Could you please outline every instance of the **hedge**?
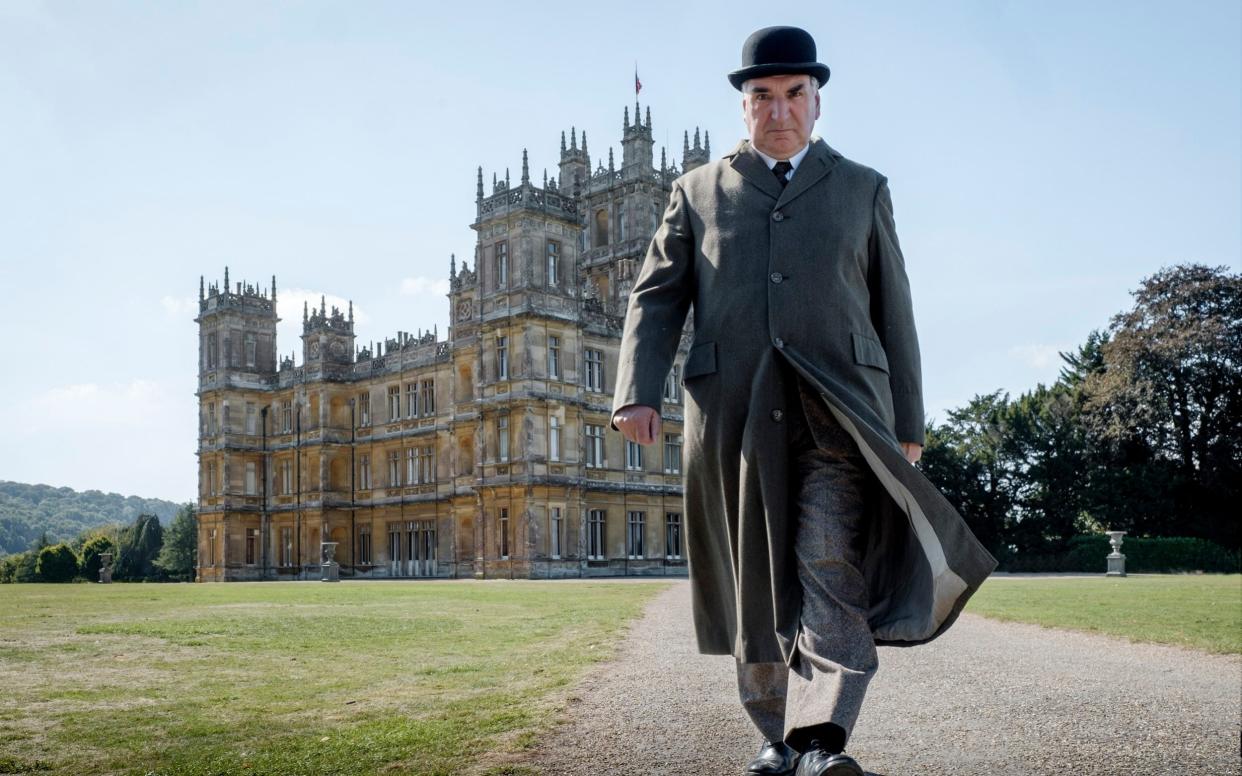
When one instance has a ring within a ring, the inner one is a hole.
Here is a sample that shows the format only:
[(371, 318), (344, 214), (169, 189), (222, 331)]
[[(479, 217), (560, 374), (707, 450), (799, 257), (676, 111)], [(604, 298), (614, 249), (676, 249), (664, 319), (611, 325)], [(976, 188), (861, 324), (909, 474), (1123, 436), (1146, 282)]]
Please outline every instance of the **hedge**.
[[(1241, 571), (1239, 553), (1204, 539), (1183, 537), (1133, 538), (1124, 536), (1121, 551), (1126, 558), (1126, 572), (1133, 573), (1209, 572), (1236, 573)], [(1104, 573), (1107, 569), (1106, 557), (1111, 551), (1108, 535), (1086, 535), (1073, 537), (1063, 552), (1014, 555), (1002, 559), (1000, 570), (1014, 572), (1063, 572)]]

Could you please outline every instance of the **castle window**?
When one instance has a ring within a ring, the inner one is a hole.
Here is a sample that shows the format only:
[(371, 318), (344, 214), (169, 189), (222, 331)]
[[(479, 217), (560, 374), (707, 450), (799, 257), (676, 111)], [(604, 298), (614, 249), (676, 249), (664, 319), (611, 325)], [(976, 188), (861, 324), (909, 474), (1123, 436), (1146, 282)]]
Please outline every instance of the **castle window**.
[(559, 243), (550, 239), (547, 243), (546, 254), (546, 282), (548, 286), (555, 286), (558, 282)]
[(508, 508), (501, 507), (499, 511), (500, 554), (501, 559), (509, 559), (509, 519)]
[(371, 474), (368, 454), (362, 454), (359, 458), (359, 466), (358, 487), (362, 490), (371, 490)]
[(500, 380), (508, 379), (508, 336), (496, 336), (496, 361), (497, 379)]
[(254, 435), (257, 433), (256, 428), (256, 412), (254, 403), (247, 401), (245, 413), (245, 433), (249, 435)]
[(682, 435), (678, 434), (664, 434), (664, 472), (672, 474), (680, 473), (681, 467), (682, 441)]
[(212, 403), (208, 405), (208, 416), (207, 433), (210, 435), (214, 435), (217, 430), (217, 420), (216, 405)]
[(358, 558), (357, 562), (362, 565), (370, 565), (372, 562), (372, 543), (371, 526), (364, 525), (359, 528), (358, 547)]
[(497, 421), (498, 459), (503, 462), (509, 461), (509, 417), (507, 413), (503, 413), (498, 416)]
[(288, 495), (292, 494), (293, 490), (292, 463), (289, 459), (284, 459), (281, 465), (281, 494)]
[(645, 528), (645, 511), (628, 511), (627, 516), (627, 556), (631, 559), (643, 559), (645, 552), (644, 544)]
[(247, 367), (254, 367), (256, 364), (256, 340), (254, 334), (247, 334), (244, 339), (245, 361)]
[(208, 544), (208, 566), (216, 566), (216, 560), (217, 528), (212, 528), (210, 532), (210, 538)]
[(246, 528), (245, 543), (246, 541), (245, 562), (248, 565), (256, 565), (258, 532), (258, 528)]
[(406, 449), (406, 484), (412, 484), (418, 481), (416, 478), (416, 449), (411, 447)]
[(507, 242), (500, 242), (495, 245), (495, 265), (497, 288), (507, 288), (509, 281), (509, 267), (507, 247)]
[(555, 415), (549, 416), (549, 460), (554, 461), (559, 461), (561, 456), (561, 430), (559, 418)]
[(429, 445), (420, 448), (419, 457), (419, 482), (425, 484), (435, 483), (434, 452), (434, 446)]
[(547, 352), (548, 360), (548, 377), (551, 379), (560, 379), (560, 337), (555, 335), (549, 335)]
[(292, 399), (287, 399), (282, 401), (281, 411), (282, 423), (282, 433), (292, 433), (293, 428), (292, 409)]
[(406, 385), (406, 404), (407, 410), (406, 415), (409, 419), (418, 415), (418, 381), (412, 381)]
[(289, 567), (293, 565), (293, 531), (292, 527), (286, 526), (282, 526), (280, 530), (280, 555), (278, 563), (280, 567)]
[(434, 379), (422, 380), (423, 408), (423, 416), (433, 416), (436, 411), (434, 384)]
[(626, 468), (630, 470), (642, 470), (642, 446), (635, 442), (626, 439)]
[(389, 422), (394, 422), (400, 419), (400, 385), (393, 385), (388, 388), (388, 408)]
[(680, 365), (674, 365), (666, 379), (663, 394), (663, 399), (673, 403), (681, 403), (681, 390), (680, 379), (681, 369)]
[(358, 425), (361, 427), (368, 427), (371, 425), (370, 414), (370, 396), (369, 392), (362, 392), (357, 396), (358, 414)]
[(603, 560), (605, 556), (605, 510), (599, 509), (591, 509), (588, 514), (588, 543), (587, 550), (589, 560)]
[(401, 483), (399, 466), (400, 462), (399, 451), (393, 451), (389, 452), (388, 461), (388, 479), (387, 484), (390, 488), (399, 486)]
[(605, 462), (604, 455), (604, 429), (603, 425), (586, 424), (585, 428), (587, 440), (585, 465), (590, 468), (602, 468)]
[(616, 205), (618, 230), (619, 232), (618, 241), (623, 242), (627, 236), (625, 212), (623, 204), (619, 203)]
[(666, 514), (666, 560), (678, 560), (682, 558), (682, 517), (680, 513), (670, 512)]
[(222, 432), (226, 434), (230, 432), (231, 425), (230, 422), (231, 418), (230, 405), (226, 403), (223, 403), (222, 416)]
[(603, 352), (597, 349), (587, 348), (585, 352), (585, 369), (586, 387), (588, 391), (602, 392), (604, 383), (603, 364)]
[(601, 208), (595, 211), (594, 225), (595, 223), (593, 247), (597, 248), (606, 246), (608, 243), (608, 229), (609, 225), (608, 210)]
[(562, 508), (558, 506), (550, 508), (550, 542), (549, 553), (551, 558), (558, 559), (562, 556), (562, 547), (563, 525)]
[(208, 335), (207, 339), (206, 354), (206, 369), (213, 369), (217, 367), (218, 362), (217, 335), (213, 333)]
[(245, 467), (245, 493), (248, 495), (257, 495), (257, 485), (256, 466), (255, 462), (246, 462)]

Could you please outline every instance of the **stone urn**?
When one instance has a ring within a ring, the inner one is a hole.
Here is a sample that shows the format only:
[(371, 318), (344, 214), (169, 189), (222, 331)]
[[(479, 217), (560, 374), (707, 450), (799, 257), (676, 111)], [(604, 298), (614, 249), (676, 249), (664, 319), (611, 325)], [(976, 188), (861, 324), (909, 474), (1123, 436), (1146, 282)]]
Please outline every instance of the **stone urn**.
[(322, 558), (322, 574), (321, 581), (330, 582), (340, 582), (339, 569), (339, 565), (334, 558), (336, 549), (338, 542), (321, 542)]
[(1122, 531), (1108, 531), (1110, 545), (1113, 551), (1107, 556), (1107, 569), (1106, 576), (1122, 577), (1126, 576), (1125, 565), (1125, 555), (1120, 552), (1122, 544), (1122, 538), (1126, 532)]
[(112, 583), (112, 571), (113, 553), (108, 552), (100, 554), (99, 583)]

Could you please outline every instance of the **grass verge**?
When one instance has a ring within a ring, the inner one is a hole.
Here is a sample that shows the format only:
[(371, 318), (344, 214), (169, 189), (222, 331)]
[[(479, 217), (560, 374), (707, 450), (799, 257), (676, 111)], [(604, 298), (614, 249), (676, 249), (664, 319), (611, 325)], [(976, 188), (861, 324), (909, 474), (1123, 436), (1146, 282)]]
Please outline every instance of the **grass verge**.
[(357, 581), (338, 584), (303, 583), (8, 585), (0, 602), (0, 772), (204, 776), (216, 774), (406, 774), (442, 776), (485, 771), (484, 756), (526, 747), (554, 718), (556, 691), (573, 683), (594, 663), (608, 658), (621, 629), (664, 584), (641, 582), (441, 582)]
[(1120, 578), (990, 578), (970, 600), (966, 611), (995, 619), (1024, 622), (1121, 637), (1134, 641), (1175, 645), (1223, 654), (1242, 654), (1242, 575), (1145, 575)]

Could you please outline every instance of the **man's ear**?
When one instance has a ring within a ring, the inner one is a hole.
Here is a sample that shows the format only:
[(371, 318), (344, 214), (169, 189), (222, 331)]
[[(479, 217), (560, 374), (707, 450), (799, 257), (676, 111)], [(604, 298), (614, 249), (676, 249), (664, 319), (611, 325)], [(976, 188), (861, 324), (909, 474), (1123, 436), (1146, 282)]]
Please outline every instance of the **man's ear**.
[(821, 96), (818, 90), (815, 93), (815, 118), (818, 119), (821, 114)]

